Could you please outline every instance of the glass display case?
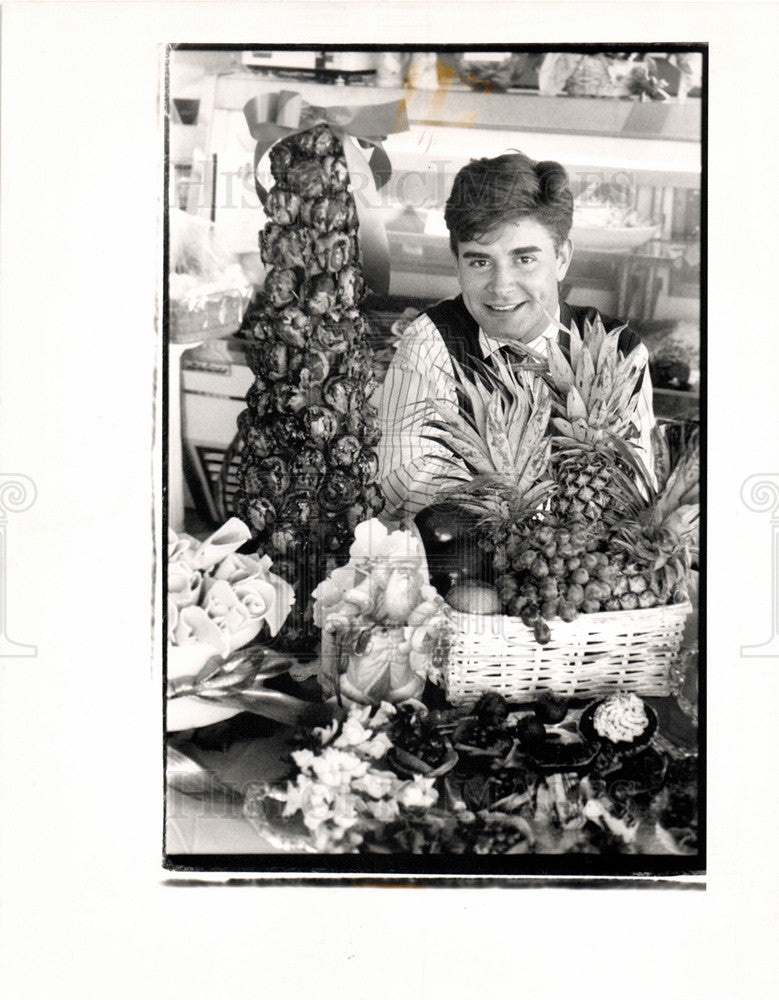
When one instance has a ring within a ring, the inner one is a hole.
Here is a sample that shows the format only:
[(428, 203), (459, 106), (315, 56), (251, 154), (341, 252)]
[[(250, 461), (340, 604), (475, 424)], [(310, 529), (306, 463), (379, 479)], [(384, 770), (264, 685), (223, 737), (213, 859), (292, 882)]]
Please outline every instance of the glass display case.
[[(378, 206), (384, 219), (391, 245), (391, 296), (425, 301), (447, 295), (457, 286), (443, 222), (443, 207), (455, 173), (471, 159), (519, 149), (538, 159), (556, 159), (568, 169), (577, 203), (573, 236), (577, 251), (571, 280), (577, 290), (590, 287), (603, 299), (607, 290), (614, 299), (611, 310), (634, 318), (691, 317), (697, 312), (697, 295), (682, 295), (669, 278), (672, 260), (684, 255), (699, 236), (694, 208), (701, 186), (700, 101), (692, 98), (683, 104), (647, 103), (610, 99), (548, 97), (526, 93), (479, 93), (449, 89), (430, 91), (325, 84), (260, 77), (237, 72), (215, 79), (202, 162), (191, 167), (189, 210), (213, 218), (220, 238), (233, 252), (256, 257), (257, 232), (265, 220), (253, 186), (253, 143), (242, 110), (248, 100), (294, 89), (310, 104), (325, 107), (375, 104), (405, 99), (409, 122), (408, 130), (389, 135), (384, 144), (394, 171)], [(648, 253), (639, 253), (651, 240), (658, 241)]]
[[(592, 305), (605, 313), (628, 319), (647, 344), (652, 361), (656, 411), (660, 417), (696, 419), (699, 405), (700, 355), (700, 279), (701, 99), (689, 96), (683, 101), (655, 101), (564, 95), (548, 96), (530, 88), (467, 87), (463, 59), (449, 56), (438, 59), (436, 89), (417, 87), (407, 59), (404, 86), (380, 87), (373, 75), (348, 82), (340, 76), (325, 82), (305, 76), (249, 72), (236, 54), (229, 70), (204, 75), (200, 84), (196, 140), (182, 141), (183, 124), (176, 122), (174, 149), (187, 151), (187, 163), (174, 163), (181, 183), (176, 196), (188, 212), (212, 220), (218, 241), (238, 259), (259, 290), (265, 278), (256, 239), (266, 220), (254, 188), (254, 143), (242, 109), (253, 97), (269, 109), (279, 91), (296, 91), (308, 104), (328, 108), (405, 101), (409, 128), (390, 134), (383, 143), (393, 170), (375, 206), (386, 228), (390, 254), (389, 296), (370, 295), (366, 305), (375, 320), (375, 344), (381, 359), (391, 354), (392, 324), (404, 310), (418, 308), (459, 291), (442, 213), (455, 173), (471, 159), (519, 149), (536, 159), (558, 159), (568, 170), (576, 202), (573, 233), (575, 255), (562, 290), (570, 303)], [(193, 471), (190, 481), (206, 497), (219, 477), (250, 376), (242, 361), (242, 342), (236, 337), (185, 353), (182, 362), (182, 415), (186, 459)], [(171, 72), (171, 98), (177, 98), (175, 65)], [(271, 180), (266, 158), (258, 166)], [(211, 494), (209, 516), (218, 516)]]

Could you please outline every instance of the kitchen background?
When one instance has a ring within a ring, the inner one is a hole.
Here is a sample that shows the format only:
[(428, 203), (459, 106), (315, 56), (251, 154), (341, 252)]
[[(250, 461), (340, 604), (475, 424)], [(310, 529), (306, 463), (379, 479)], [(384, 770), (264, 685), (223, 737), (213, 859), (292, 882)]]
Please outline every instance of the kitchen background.
[[(215, 525), (228, 514), (236, 480), (236, 419), (252, 381), (240, 328), (265, 278), (256, 236), (266, 220), (253, 186), (254, 145), (242, 110), (250, 98), (271, 109), (279, 91), (295, 91), (309, 104), (324, 107), (406, 101), (409, 129), (390, 134), (383, 144), (392, 164), (392, 177), (380, 193), (378, 209), (388, 235), (391, 271), (388, 296), (368, 295), (363, 307), (370, 320), (379, 377), (387, 368), (395, 341), (409, 317), (432, 302), (459, 291), (442, 212), (454, 175), (469, 159), (519, 149), (536, 159), (558, 159), (569, 171), (575, 197), (574, 258), (562, 291), (570, 303), (594, 305), (607, 314), (629, 319), (650, 350), (657, 416), (665, 419), (698, 420), (700, 376), (700, 283), (702, 54), (698, 52), (396, 51), (175, 49), (169, 55), (169, 235), (169, 517), (172, 528)], [(265, 156), (258, 168), (272, 184)]]

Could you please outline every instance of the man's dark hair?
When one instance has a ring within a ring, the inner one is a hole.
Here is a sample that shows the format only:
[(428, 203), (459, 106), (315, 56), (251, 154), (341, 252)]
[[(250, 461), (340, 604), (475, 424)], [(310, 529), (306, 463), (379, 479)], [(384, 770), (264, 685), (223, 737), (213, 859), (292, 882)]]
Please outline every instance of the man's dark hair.
[(459, 243), (481, 238), (501, 225), (531, 216), (548, 230), (557, 249), (569, 237), (573, 216), (573, 199), (566, 170), (556, 161), (536, 162), (520, 152), (504, 154), (494, 158), (482, 158), (473, 160), (458, 172), (445, 208), (445, 219), (450, 235), (450, 246), (456, 256)]

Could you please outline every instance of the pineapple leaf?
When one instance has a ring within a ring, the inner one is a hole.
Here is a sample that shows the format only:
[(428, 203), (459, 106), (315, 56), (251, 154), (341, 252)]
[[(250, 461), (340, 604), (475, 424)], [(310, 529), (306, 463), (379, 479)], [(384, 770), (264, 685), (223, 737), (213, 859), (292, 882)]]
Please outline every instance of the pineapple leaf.
[(567, 394), (574, 385), (574, 373), (559, 346), (554, 340), (549, 340), (547, 344), (547, 357), (549, 364), (549, 371), (556, 387), (563, 394)]
[(688, 544), (694, 540), (699, 524), (700, 512), (698, 504), (690, 504), (679, 507), (668, 516), (662, 523), (662, 527), (669, 533), (670, 537), (677, 546)]
[(539, 450), (547, 434), (551, 412), (551, 405), (548, 393), (544, 387), (537, 397), (535, 403), (527, 421), (520, 449), (517, 455), (517, 465), (521, 466), (525, 455), (534, 453)]
[(506, 417), (506, 424), (514, 468), (519, 465), (523, 439), (530, 415), (530, 403), (525, 393), (521, 393), (516, 396)]
[(633, 395), (634, 383), (625, 383), (614, 390), (611, 395), (606, 408), (607, 422), (613, 432), (618, 433), (617, 426), (625, 426), (632, 420), (638, 405), (638, 395)]
[(448, 466), (448, 470), (446, 474), (449, 480), (456, 479), (465, 484), (472, 482), (480, 473), (472, 467), (462, 461), (451, 456), (441, 455), (437, 453), (428, 453), (422, 457), (427, 460), (434, 460)]
[(618, 384), (629, 384), (632, 390), (636, 386), (639, 374), (643, 374), (648, 360), (648, 352), (643, 343), (639, 343), (623, 358), (618, 363), (615, 374), (615, 379)]
[[(453, 490), (441, 490), (437, 495), (466, 501), (471, 509), (480, 508), (488, 518), (498, 518), (496, 503), (525, 504), (524, 494), (538, 489), (540, 476), (547, 475), (551, 445), (547, 433), (551, 412), (551, 396), (544, 380), (534, 373), (522, 370), (517, 378), (502, 358), (496, 358), (496, 370), (485, 367), (484, 372), (469, 379), (461, 369), (456, 369), (463, 383), (460, 412), (454, 412), (451, 404), (438, 400), (427, 401), (426, 414), (432, 409), (438, 416), (433, 420), (427, 419), (427, 432), (423, 437), (449, 452), (448, 464), (457, 471), (458, 484)], [(554, 484), (545, 479), (541, 493), (548, 493)], [(478, 416), (469, 414), (463, 406), (468, 400)]]
[(571, 328), (569, 332), (570, 340), (570, 352), (571, 366), (574, 372), (577, 372), (580, 363), (580, 359), (582, 348), (582, 338), (576, 324), (572, 322)]
[(492, 471), (489, 455), (484, 444), (477, 434), (471, 431), (445, 423), (430, 422), (431, 433), (423, 434), (422, 437), (445, 447), (455, 458), (459, 458), (471, 465), (479, 471), (487, 472)]
[(568, 421), (560, 417), (554, 417), (551, 421), (554, 428), (560, 432), (565, 438), (573, 440), (575, 439), (575, 431), (573, 425)]
[(614, 373), (610, 366), (607, 364), (599, 369), (596, 375), (591, 392), (590, 401), (591, 421), (598, 426), (605, 416), (614, 383)]
[(579, 419), (587, 421), (588, 415), (587, 408), (581, 394), (576, 386), (572, 386), (568, 392), (567, 397), (567, 414), (570, 420), (577, 420)]
[(655, 477), (660, 488), (664, 488), (671, 471), (671, 460), (667, 432), (668, 424), (656, 424), (651, 430), (651, 440), (653, 452)]
[(599, 356), (601, 346), (606, 332), (600, 314), (596, 314), (594, 320), (585, 319), (584, 344), (590, 353), (593, 365), (597, 365), (597, 360)]
[(414, 422), (427, 417), (432, 410), (435, 414), (444, 414), (448, 415), (457, 412), (458, 408), (456, 403), (448, 399), (440, 397), (427, 397), (416, 402), (407, 404), (403, 411), (404, 422), (407, 416), (410, 422)]
[(700, 451), (697, 436), (695, 436), (688, 447), (687, 451), (677, 463), (668, 478), (657, 502), (657, 517), (661, 523), (675, 510), (687, 501), (694, 500), (699, 490), (700, 464)]
[(549, 464), (551, 449), (551, 441), (547, 439), (543, 447), (532, 453), (516, 483), (515, 492), (520, 496), (527, 496), (536, 488), (543, 484), (551, 487), (552, 483), (548, 478), (543, 480), (540, 477), (548, 475)]
[(595, 374), (595, 368), (592, 357), (589, 350), (580, 350), (579, 358), (577, 363), (576, 372), (575, 384), (586, 404), (590, 405), (591, 389)]
[(490, 394), (475, 372), (472, 379), (467, 377), (463, 369), (456, 360), (452, 359), (453, 365), (460, 381), (459, 388), (462, 394), (466, 396), (470, 403), (473, 414), (473, 419), (476, 427), (482, 429), (486, 426), (486, 405)]
[(534, 297), (532, 301), (539, 307), (546, 317), (548, 321), (556, 327), (558, 331), (563, 332), (570, 336), (572, 335), (572, 331), (575, 330), (578, 332), (575, 323), (572, 323), (572, 329), (568, 328), (552, 315), (543, 305), (539, 299)]
[(626, 324), (621, 327), (616, 328), (605, 335), (599, 353), (596, 367), (598, 371), (608, 367), (613, 374), (618, 361), (618, 340), (620, 332), (625, 328)]
[(503, 419), (503, 407), (500, 394), (494, 393), (487, 407), (486, 418), (486, 439), (487, 449), (495, 469), (500, 472), (508, 472), (513, 470), (513, 456), (510, 442)]

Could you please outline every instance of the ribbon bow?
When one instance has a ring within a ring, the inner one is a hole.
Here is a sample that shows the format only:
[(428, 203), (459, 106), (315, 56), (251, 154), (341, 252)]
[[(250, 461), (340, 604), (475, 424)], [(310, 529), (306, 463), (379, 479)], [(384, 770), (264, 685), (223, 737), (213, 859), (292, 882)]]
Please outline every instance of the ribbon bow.
[[(308, 104), (296, 91), (282, 91), (253, 98), (243, 108), (250, 134), (256, 141), (253, 166), (256, 192), (262, 205), (266, 205), (268, 194), (258, 175), (258, 165), (264, 154), (280, 139), (308, 130), (320, 123), (326, 123), (341, 141), (354, 193), (360, 232), (360, 245), (366, 281), (381, 296), (389, 293), (389, 248), (385, 229), (378, 211), (378, 190), (388, 182), (392, 170), (390, 160), (381, 143), (389, 134), (408, 130), (408, 121), (404, 100), (373, 105), (320, 107)], [(374, 147), (368, 161), (357, 143), (365, 147)], [(357, 193), (355, 181), (359, 177), (361, 182)]]

